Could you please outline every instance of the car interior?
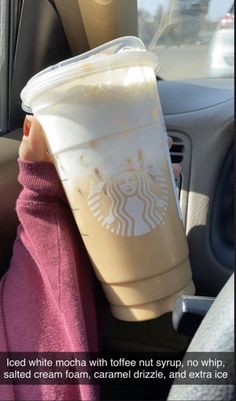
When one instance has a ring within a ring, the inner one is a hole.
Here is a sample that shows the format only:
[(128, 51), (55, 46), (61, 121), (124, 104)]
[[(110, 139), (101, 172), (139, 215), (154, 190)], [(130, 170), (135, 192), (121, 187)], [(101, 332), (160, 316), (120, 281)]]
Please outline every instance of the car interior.
[[(234, 265), (233, 223), (234, 108), (234, 77), (209, 77), (181, 79), (163, 79), (161, 73), (157, 77), (157, 85), (168, 135), (173, 139), (171, 154), (172, 162), (181, 164), (182, 172), (177, 184), (180, 203), (189, 249), (189, 255), (197, 296), (216, 298), (233, 273)], [(16, 200), (21, 188), (17, 181), (18, 169), (17, 162), (19, 145), (22, 137), (22, 127), (25, 114), (21, 107), (20, 92), (33, 75), (45, 68), (121, 36), (139, 36), (138, 13), (138, 0), (1, 0), (0, 29), (1, 40), (0, 53), (0, 231), (0, 256), (1, 276), (8, 270), (18, 223), (15, 211)], [(167, 313), (156, 319), (137, 323), (121, 321), (108, 314), (102, 333), (102, 346), (105, 351), (131, 352), (176, 353), (183, 356), (203, 317), (199, 321), (193, 311), (190, 326), (195, 326), (194, 333), (186, 326), (174, 328), (172, 322), (172, 313)], [(172, 383), (169, 382), (161, 388), (154, 384), (129, 388), (117, 386), (113, 384), (104, 386), (101, 397), (105, 400), (118, 399), (166, 400)], [(211, 343), (211, 332), (201, 334), (207, 337), (207, 341)], [(227, 309), (221, 327), (227, 320)], [(194, 399), (203, 399), (198, 393)], [(178, 398), (171, 399), (187, 399), (178, 394)]]

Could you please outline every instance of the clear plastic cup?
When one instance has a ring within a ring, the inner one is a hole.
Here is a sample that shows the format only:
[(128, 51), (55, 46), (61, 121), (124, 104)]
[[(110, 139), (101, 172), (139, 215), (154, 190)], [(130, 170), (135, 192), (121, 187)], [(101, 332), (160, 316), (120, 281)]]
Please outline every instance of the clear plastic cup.
[(21, 93), (24, 111), (33, 112), (43, 126), (50, 153), (53, 159), (76, 221), (96, 274), (102, 285), (114, 316), (122, 320), (137, 321), (152, 319), (172, 310), (177, 296), (181, 294), (194, 294), (194, 288), (188, 256), (188, 248), (181, 217), (167, 142), (167, 136), (157, 89), (155, 73), (159, 65), (155, 55), (146, 51), (144, 45), (138, 38), (124, 37), (108, 43), (82, 55), (60, 63), (41, 72), (31, 79)]

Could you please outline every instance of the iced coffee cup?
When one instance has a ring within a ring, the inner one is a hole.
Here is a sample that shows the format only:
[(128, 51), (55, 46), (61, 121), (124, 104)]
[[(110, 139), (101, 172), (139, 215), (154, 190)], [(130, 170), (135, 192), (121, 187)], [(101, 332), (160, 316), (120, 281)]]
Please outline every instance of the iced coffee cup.
[(159, 65), (155, 55), (146, 51), (142, 41), (133, 37), (126, 37), (115, 40), (81, 56), (68, 60), (43, 71), (30, 80), (22, 92), (23, 107), (27, 112), (31, 111), (37, 117), (44, 129), (48, 146), (66, 194), (76, 222), (93, 265), (96, 274), (102, 285), (114, 316), (122, 320), (137, 321), (152, 319), (172, 310), (177, 296), (181, 294), (194, 294), (194, 288), (188, 256), (188, 249), (176, 193), (173, 175), (167, 143), (167, 137), (156, 82), (155, 71)]

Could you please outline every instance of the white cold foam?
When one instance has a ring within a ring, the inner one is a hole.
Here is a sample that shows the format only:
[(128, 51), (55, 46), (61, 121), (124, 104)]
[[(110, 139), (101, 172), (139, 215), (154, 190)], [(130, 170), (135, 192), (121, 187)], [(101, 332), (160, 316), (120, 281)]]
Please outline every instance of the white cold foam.
[(155, 124), (159, 122), (160, 107), (157, 96), (155, 76), (152, 69), (147, 67), (131, 67), (133, 68), (120, 69), (102, 72), (84, 78), (80, 78), (53, 89), (35, 99), (34, 104), (34, 112), (42, 124), (47, 135), (51, 150), (55, 154), (68, 147), (75, 146), (91, 140), (100, 138), (106, 136), (135, 129), (137, 127), (142, 127)]

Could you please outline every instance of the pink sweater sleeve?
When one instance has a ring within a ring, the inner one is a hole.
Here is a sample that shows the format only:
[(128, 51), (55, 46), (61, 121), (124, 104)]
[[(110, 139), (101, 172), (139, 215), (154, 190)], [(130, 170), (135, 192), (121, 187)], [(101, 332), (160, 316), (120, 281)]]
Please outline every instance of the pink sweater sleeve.
[[(10, 268), (0, 282), (0, 351), (23, 352), (85, 352), (98, 350), (97, 331), (92, 269), (59, 180), (53, 165), (45, 162), (25, 162), (19, 161), (20, 172), (18, 181), (22, 184), (23, 189), (17, 201), (16, 209), (20, 221), (15, 242)], [(75, 400), (96, 400), (96, 392), (92, 386), (29, 386), (15, 386), (15, 392), (19, 391), (19, 398), (7, 398), (8, 392), (0, 400), (32, 400), (37, 399), (44, 400)], [(7, 388), (11, 386), (1, 386)]]

